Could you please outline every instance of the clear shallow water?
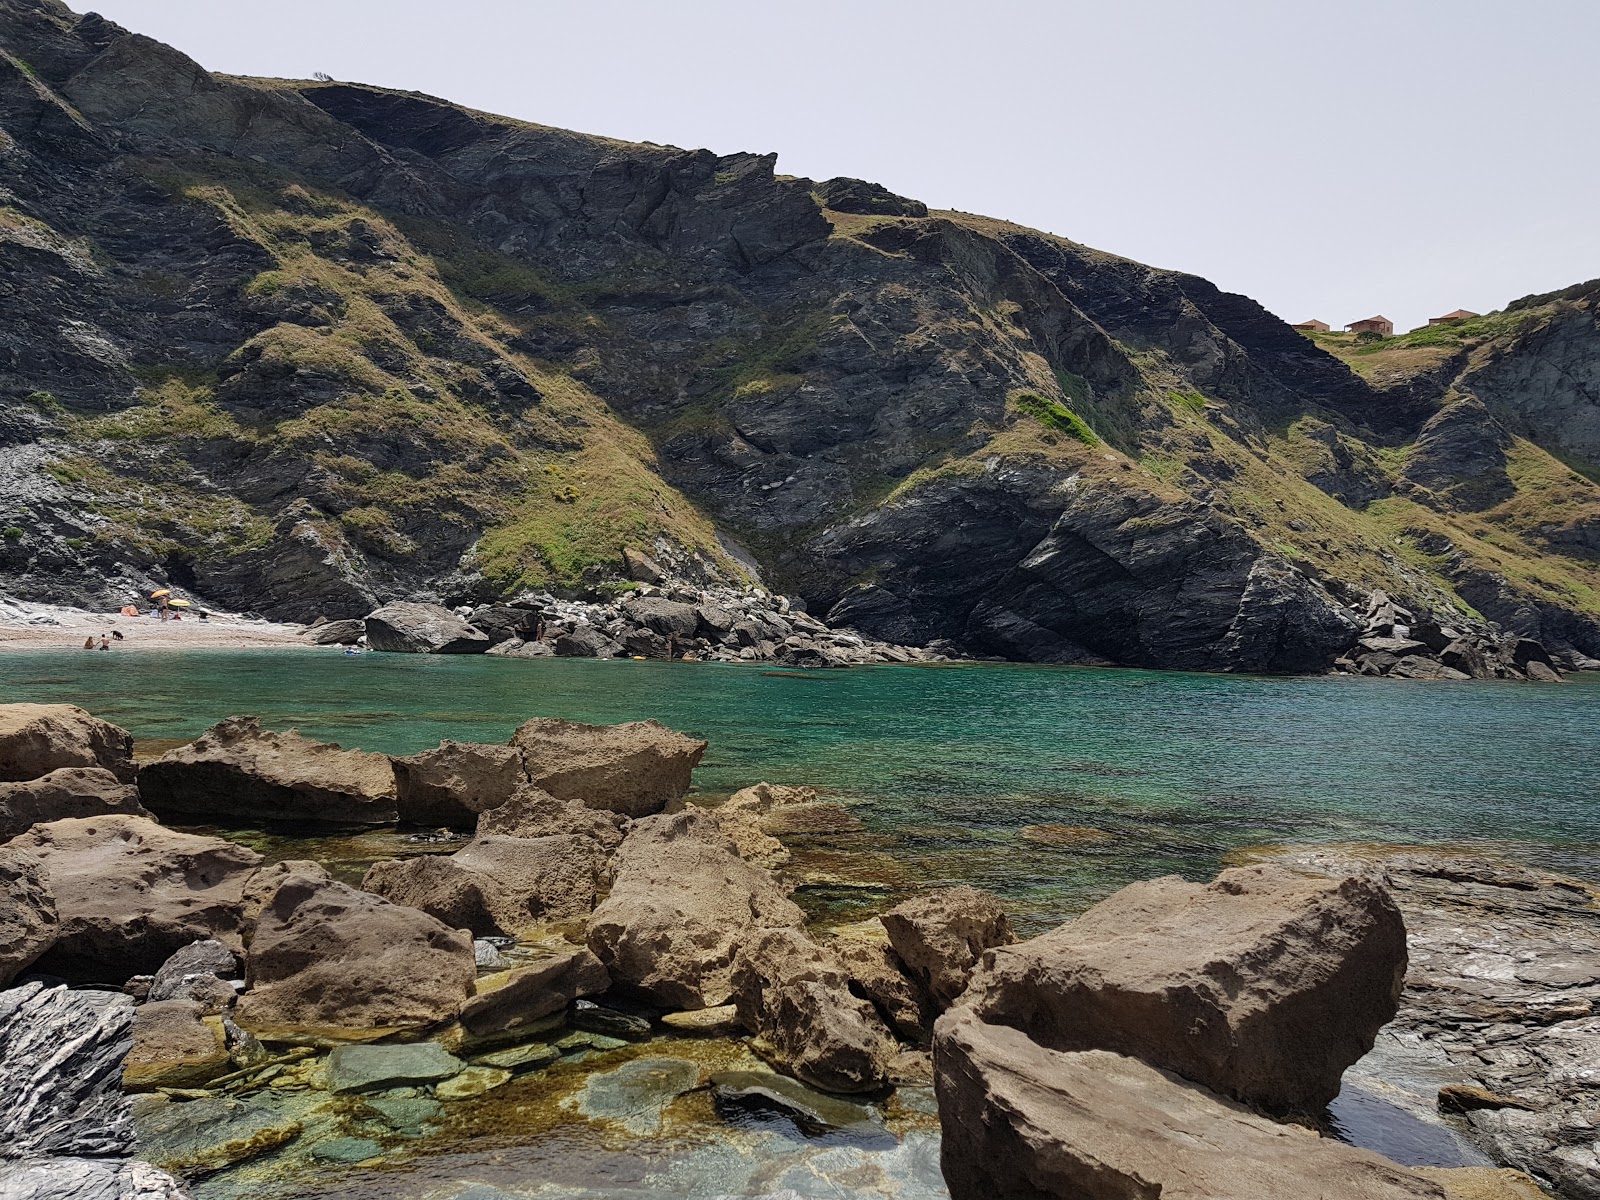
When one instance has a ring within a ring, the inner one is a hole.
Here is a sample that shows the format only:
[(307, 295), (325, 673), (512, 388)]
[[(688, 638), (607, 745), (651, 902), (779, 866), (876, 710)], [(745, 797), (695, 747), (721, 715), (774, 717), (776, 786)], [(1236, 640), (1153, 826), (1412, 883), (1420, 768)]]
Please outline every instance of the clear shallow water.
[[(697, 784), (704, 792), (728, 791), (761, 780), (816, 785), (847, 802), (869, 831), (831, 847), (850, 852), (835, 865), (825, 849), (805, 858), (814, 871), (836, 866), (844, 908), (938, 882), (972, 882), (1008, 897), (1028, 928), (1056, 921), (1129, 880), (1171, 870), (1204, 877), (1237, 847), (1293, 840), (1489, 842), (1546, 865), (1600, 878), (1600, 678), (1579, 676), (1563, 686), (1500, 683), (1436, 684), (1326, 677), (1286, 679), (986, 664), (793, 672), (715, 665), (374, 655), (269, 650), (91, 655), (76, 650), (0, 657), (0, 686), (9, 700), (71, 700), (148, 738), (190, 739), (221, 717), (244, 711), (319, 738), (394, 753), (414, 752), (446, 738), (499, 741), (530, 716), (551, 715), (605, 723), (652, 716), (711, 741)], [(1041, 824), (1072, 827), (1045, 843), (1023, 829)]]

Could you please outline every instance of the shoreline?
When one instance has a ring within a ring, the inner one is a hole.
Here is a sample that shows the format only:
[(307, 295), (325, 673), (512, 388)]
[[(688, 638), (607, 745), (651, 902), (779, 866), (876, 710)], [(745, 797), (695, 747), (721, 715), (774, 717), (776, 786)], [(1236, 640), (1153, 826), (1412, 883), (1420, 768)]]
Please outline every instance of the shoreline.
[(83, 650), (82, 639), (120, 632), (121, 640), (112, 639), (112, 651), (271, 648), (323, 649), (303, 637), (301, 625), (249, 618), (229, 613), (212, 614), (205, 620), (188, 616), (178, 620), (160, 621), (149, 615), (130, 617), (117, 613), (98, 613), (71, 607), (0, 600), (0, 654), (44, 650)]

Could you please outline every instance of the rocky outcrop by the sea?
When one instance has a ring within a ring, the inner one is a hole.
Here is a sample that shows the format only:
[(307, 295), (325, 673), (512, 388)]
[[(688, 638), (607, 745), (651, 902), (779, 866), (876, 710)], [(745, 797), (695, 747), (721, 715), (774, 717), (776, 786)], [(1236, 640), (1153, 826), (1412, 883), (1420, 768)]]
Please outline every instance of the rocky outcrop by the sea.
[(1531, 638), (1505, 635), (1476, 621), (1470, 623), (1457, 617), (1441, 621), (1412, 612), (1379, 590), (1368, 598), (1361, 637), (1334, 663), (1334, 670), (1353, 674), (1422, 680), (1504, 679), (1561, 682), (1563, 670), (1593, 669), (1600, 664), (1580, 652), (1566, 651), (1559, 664), (1541, 643)]

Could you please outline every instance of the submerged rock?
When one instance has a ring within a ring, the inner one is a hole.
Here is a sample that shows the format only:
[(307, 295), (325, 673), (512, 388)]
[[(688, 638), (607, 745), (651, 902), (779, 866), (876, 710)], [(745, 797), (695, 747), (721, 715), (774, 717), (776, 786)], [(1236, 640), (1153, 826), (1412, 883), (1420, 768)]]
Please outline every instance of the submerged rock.
[(989, 951), (967, 997), (980, 1019), (1024, 1030), (1043, 1046), (1061, 1050), (1104, 1049), (1131, 1054), (1236, 1098), (1271, 1109), (1317, 1112), (1337, 1095), (1344, 1070), (1371, 1049), (1377, 1030), (1394, 1015), (1406, 964), (1405, 929), (1398, 910), (1384, 888), (1364, 878), (1310, 878), (1274, 866), (1225, 870), (1210, 885), (1190, 884), (1175, 875), (1131, 884), (1069, 923), (1030, 941)]
[(181, 1174), (210, 1174), (259, 1156), (292, 1141), (303, 1129), (299, 1120), (266, 1105), (220, 1096), (210, 1096), (187, 1101), (162, 1104), (142, 1113), (138, 1122), (140, 1148), (147, 1158), (162, 1169)]
[(790, 1077), (763, 1071), (732, 1071), (713, 1074), (710, 1079), (713, 1099), (719, 1111), (735, 1110), (776, 1112), (789, 1117), (807, 1134), (821, 1134), (831, 1130), (876, 1127), (880, 1124), (870, 1108), (814, 1090)]
[(513, 735), (512, 744), (520, 751), (533, 784), (559, 799), (580, 800), (591, 808), (606, 809), (635, 818), (654, 813), (685, 794), (707, 743), (673, 731), (653, 720), (609, 726), (597, 726), (551, 718), (538, 718), (524, 723)]
[(58, 926), (58, 914), (42, 861), (20, 848), (0, 846), (0, 988), (5, 987), (54, 944)]
[(222, 839), (179, 833), (142, 818), (114, 815), (63, 820), (38, 826), (8, 844), (38, 857), (47, 871), (60, 919), (56, 943), (37, 963), (39, 969), (73, 981), (119, 983), (133, 975), (153, 974), (173, 953), (197, 939), (215, 937), (231, 948), (239, 948), (246, 884), (263, 859), (256, 852)]
[(1017, 1029), (981, 1023), (969, 1009), (960, 1008), (939, 1019), (935, 1042), (944, 1174), (953, 1200), (993, 1200), (998, 1196), (1059, 1197), (1063, 1200), (1284, 1200), (1288, 1197), (1338, 1196), (1341, 1200), (1443, 1200), (1439, 1185), (1380, 1156), (1268, 1120), (1197, 1085), (1128, 1057), (1104, 1051), (1060, 1052), (1041, 1047)]
[(121, 783), (132, 783), (134, 776), (132, 735), (72, 704), (0, 704), (0, 782), (35, 780), (61, 768), (100, 768), (108, 771)]
[(511, 746), (445, 741), (436, 748), (393, 760), (397, 792), (397, 809), (399, 820), (413, 824), (473, 829), (481, 812), (503, 806), (527, 779), (520, 753)]
[(403, 1086), (432, 1083), (449, 1078), (463, 1070), (466, 1064), (435, 1042), (424, 1041), (416, 1043), (338, 1046), (331, 1051), (325, 1065), (328, 1091), (338, 1093), (380, 1091)]
[(640, 1058), (608, 1071), (591, 1075), (570, 1103), (586, 1116), (615, 1123), (636, 1136), (648, 1136), (660, 1132), (666, 1106), (679, 1096), (699, 1086), (701, 1069), (695, 1062), (665, 1057)]
[(740, 859), (710, 813), (694, 810), (638, 820), (612, 862), (614, 881), (610, 894), (595, 911), (587, 926), (588, 945), (618, 983), (626, 984), (660, 1006), (679, 1010), (724, 1005), (733, 997), (733, 965), (739, 949), (763, 928), (803, 926), (804, 915), (770, 874)]
[(447, 608), (434, 604), (414, 602), (395, 602), (381, 607), (366, 616), (364, 626), (368, 646), (373, 650), (406, 653), (433, 654), (473, 654), (486, 652), (493, 643), (490, 637)]
[(0, 838), (14, 838), (35, 824), (67, 818), (119, 814), (146, 817), (152, 815), (141, 805), (137, 788), (121, 781), (110, 771), (101, 767), (61, 767), (33, 780), (0, 784)]
[(510, 1081), (512, 1074), (511, 1070), (479, 1065), (464, 1068), (460, 1073), (436, 1085), (433, 1092), (437, 1099), (445, 1101), (468, 1099), (479, 1096)]
[(882, 914), (880, 918), (896, 956), (927, 991), (941, 1010), (952, 1005), (967, 987), (974, 968), (986, 950), (1016, 941), (997, 896), (968, 887), (955, 887), (914, 898)]
[(391, 824), (396, 820), (396, 791), (393, 766), (387, 756), (310, 740), (292, 730), (283, 734), (264, 730), (257, 717), (241, 716), (222, 720), (194, 742), (171, 751), (140, 769), (140, 791), (147, 805), (162, 817), (197, 816), (235, 823), (294, 821), (349, 825)]
[(376, 1031), (427, 1026), (455, 1018), (469, 994), (476, 971), (470, 934), (447, 927), (428, 915), (325, 878), (291, 871), (261, 912), (247, 958), (247, 990), (236, 1011), (239, 1025), (256, 1033), (296, 1031), (331, 1037), (369, 1036)]

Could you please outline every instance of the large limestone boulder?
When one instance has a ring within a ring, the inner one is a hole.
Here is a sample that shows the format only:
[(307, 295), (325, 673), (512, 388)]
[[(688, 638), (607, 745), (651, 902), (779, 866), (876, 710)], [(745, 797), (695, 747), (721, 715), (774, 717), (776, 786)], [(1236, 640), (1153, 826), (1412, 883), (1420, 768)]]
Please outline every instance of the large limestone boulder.
[(984, 951), (1016, 941), (998, 897), (971, 887), (954, 887), (914, 898), (884, 913), (880, 918), (896, 956), (925, 988), (941, 1010), (950, 1006), (966, 989), (973, 970)]
[(490, 637), (450, 610), (439, 605), (415, 602), (395, 602), (381, 607), (365, 617), (365, 631), (369, 648), (382, 651), (431, 654), (472, 654), (486, 652), (494, 642)]
[(175, 749), (141, 768), (139, 782), (143, 801), (162, 818), (201, 817), (222, 822), (301, 821), (343, 825), (391, 824), (397, 819), (394, 770), (388, 756), (309, 740), (293, 730), (283, 733), (264, 730), (256, 716), (237, 716), (219, 722), (193, 743)]
[(786, 927), (758, 930), (739, 950), (733, 977), (740, 1023), (757, 1034), (754, 1048), (776, 1066), (808, 1084), (832, 1092), (850, 1093), (876, 1090), (888, 1082), (892, 1060), (898, 1048), (871, 1003), (852, 994), (850, 975), (833, 955), (815, 943), (800, 928)]
[(289, 872), (260, 913), (247, 957), (247, 990), (237, 1006), (236, 1021), (256, 1033), (290, 1030), (356, 1040), (380, 1031), (426, 1026), (454, 1019), (471, 991), (475, 969), (472, 939), (465, 931), (450, 928), (424, 913), (311, 873)]
[(562, 1011), (575, 999), (604, 992), (612, 985), (609, 974), (596, 957), (587, 950), (579, 949), (547, 960), (482, 977), (477, 982), (475, 994), (463, 1006), (459, 1020), (468, 1033), (478, 1038), (515, 1032)]
[(35, 779), (0, 784), (0, 838), (13, 838), (35, 824), (66, 818), (95, 816), (113, 813), (146, 817), (151, 814), (141, 805), (137, 788), (120, 780), (114, 773), (102, 767), (60, 767)]
[(612, 861), (614, 879), (611, 892), (591, 916), (587, 929), (588, 945), (617, 982), (632, 986), (665, 1008), (694, 1009), (724, 1005), (734, 996), (733, 970), (736, 953), (762, 929), (803, 926), (804, 915), (770, 874), (740, 858), (709, 812), (690, 810), (637, 820)]
[(58, 914), (44, 866), (38, 858), (20, 848), (0, 846), (0, 988), (5, 988), (53, 945), (57, 934)]
[(981, 1019), (1022, 1029), (1044, 1046), (1066, 1050), (1105, 1049), (1132, 1055), (1246, 1102), (1275, 1110), (1319, 1111), (1338, 1094), (1342, 1072), (1372, 1047), (1376, 1033), (1395, 1013), (1407, 962), (1404, 924), (1389, 893), (1371, 879), (1310, 877), (1273, 866), (1226, 870), (1207, 886), (1170, 876), (1130, 885), (1056, 930), (1022, 944), (990, 950), (966, 997)]
[(837, 958), (849, 977), (852, 990), (871, 1001), (900, 1038), (915, 1045), (929, 1045), (933, 1022), (940, 1010), (918, 978), (907, 969), (890, 944), (887, 933), (878, 918), (865, 921), (835, 926), (827, 930), (822, 942)]
[(600, 727), (547, 717), (526, 721), (513, 735), (512, 744), (521, 752), (531, 783), (558, 798), (582, 800), (589, 807), (614, 811), (634, 818), (655, 813), (687, 792), (693, 772), (708, 744), (669, 729), (652, 720)]
[(101, 767), (111, 772), (122, 782), (133, 782), (132, 735), (74, 705), (21, 703), (0, 705), (0, 781), (23, 781), (37, 778), (62, 767)]
[(236, 952), (240, 947), (245, 885), (263, 859), (254, 851), (223, 839), (179, 833), (142, 817), (114, 816), (68, 819), (39, 825), (7, 844), (35, 856), (45, 867), (60, 919), (55, 945), (37, 962), (38, 969), (77, 982), (121, 983), (133, 975), (153, 974), (175, 951), (197, 939), (214, 937)]
[(566, 834), (535, 838), (521, 838), (482, 834), (453, 856), (426, 856), (375, 863), (363, 878), (363, 888), (394, 902), (418, 908), (457, 928), (468, 929), (478, 936), (515, 936), (541, 923), (590, 914), (606, 872), (606, 854), (599, 841), (582, 835)]
[(1201, 1087), (1132, 1058), (1104, 1051), (1062, 1052), (1042, 1048), (1016, 1029), (982, 1023), (964, 1006), (939, 1019), (935, 1039), (936, 1084), (942, 1132), (942, 1170), (953, 1200), (993, 1200), (997, 1197), (1059, 1197), (1064, 1200), (1285, 1200), (1289, 1197), (1337, 1197), (1341, 1200), (1441, 1200), (1447, 1195), (1437, 1183), (1374, 1154), (1260, 1116)]
[(583, 835), (592, 838), (609, 851), (620, 845), (629, 822), (627, 817), (606, 809), (591, 809), (580, 801), (560, 800), (533, 785), (524, 785), (502, 806), (481, 812), (476, 823), (479, 835), (496, 834), (521, 838), (533, 838), (565, 834)]
[(503, 806), (527, 779), (520, 752), (511, 746), (445, 741), (433, 749), (393, 760), (399, 820), (407, 823), (473, 829), (481, 812)]
[(206, 1014), (202, 1005), (187, 999), (169, 999), (146, 1003), (136, 1009), (132, 1044), (123, 1071), (124, 1086), (131, 1091), (144, 1091), (162, 1087), (195, 1088), (230, 1068), (230, 1061), (222, 1017)]

